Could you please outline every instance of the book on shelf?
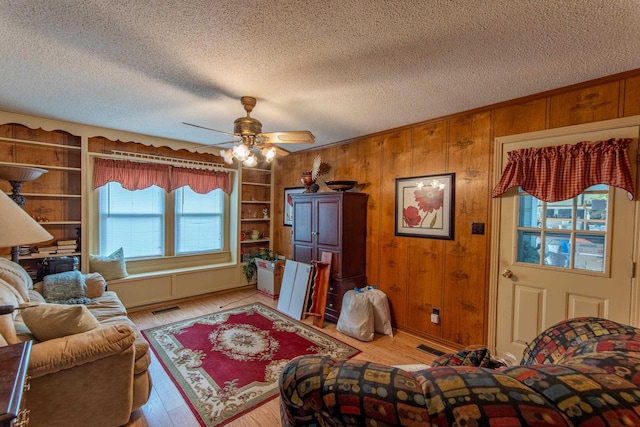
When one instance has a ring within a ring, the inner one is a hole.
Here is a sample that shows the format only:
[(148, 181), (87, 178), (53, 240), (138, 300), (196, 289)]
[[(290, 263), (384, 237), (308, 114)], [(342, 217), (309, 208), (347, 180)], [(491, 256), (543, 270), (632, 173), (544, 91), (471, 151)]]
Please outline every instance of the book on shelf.
[(59, 245), (57, 246), (57, 250), (62, 250), (71, 249), (75, 250), (77, 247), (76, 243), (71, 245)]
[(56, 246), (43, 246), (41, 247), (37, 247), (36, 253), (55, 253), (55, 251), (59, 248)]
[(68, 254), (73, 253), (77, 250), (73, 249), (58, 249), (56, 252), (56, 254)]
[(72, 239), (69, 240), (58, 240), (57, 243), (58, 246), (65, 245), (76, 245), (78, 240)]

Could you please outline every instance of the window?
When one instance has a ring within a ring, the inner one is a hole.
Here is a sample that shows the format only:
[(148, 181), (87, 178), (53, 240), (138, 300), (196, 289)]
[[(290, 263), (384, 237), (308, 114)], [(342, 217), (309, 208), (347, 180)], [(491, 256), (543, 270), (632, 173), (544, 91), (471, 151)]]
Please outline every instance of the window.
[(198, 253), (222, 250), (224, 238), (223, 232), (224, 216), (224, 193), (220, 188), (205, 194), (198, 194), (186, 186), (175, 190), (175, 228), (176, 254)]
[(164, 252), (164, 228), (165, 218), (164, 214), (165, 196), (165, 191), (157, 186), (152, 186), (145, 189), (132, 191), (124, 189), (119, 183), (111, 182), (99, 188), (99, 238), (101, 255), (106, 255), (123, 246), (126, 258), (153, 257), (163, 256)]
[(520, 190), (518, 201), (518, 243), (517, 262), (529, 263), (565, 269), (584, 270), (601, 273), (605, 271), (604, 263), (607, 244), (608, 219), (611, 215), (610, 208), (611, 193), (608, 185), (594, 185), (576, 197), (558, 202), (544, 202)]
[(99, 252), (104, 256), (123, 246), (126, 258), (156, 258), (167, 256), (215, 252), (223, 250), (225, 215), (228, 203), (223, 191), (218, 189), (204, 195), (193, 192), (189, 187), (182, 187), (170, 193), (156, 186), (134, 191), (123, 189), (119, 183), (110, 182), (98, 189), (99, 241)]

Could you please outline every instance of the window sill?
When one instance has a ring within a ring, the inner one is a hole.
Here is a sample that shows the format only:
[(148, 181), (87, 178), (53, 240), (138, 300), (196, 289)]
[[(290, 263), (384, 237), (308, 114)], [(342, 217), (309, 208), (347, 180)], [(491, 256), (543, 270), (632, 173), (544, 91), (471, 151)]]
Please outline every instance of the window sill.
[(130, 274), (126, 277), (118, 279), (110, 280), (109, 284), (125, 283), (129, 281), (134, 281), (140, 279), (165, 276), (184, 273), (208, 271), (213, 271), (237, 266), (237, 264), (232, 262), (223, 263), (212, 265), (193, 266), (170, 269), (158, 270), (146, 272), (134, 273)]

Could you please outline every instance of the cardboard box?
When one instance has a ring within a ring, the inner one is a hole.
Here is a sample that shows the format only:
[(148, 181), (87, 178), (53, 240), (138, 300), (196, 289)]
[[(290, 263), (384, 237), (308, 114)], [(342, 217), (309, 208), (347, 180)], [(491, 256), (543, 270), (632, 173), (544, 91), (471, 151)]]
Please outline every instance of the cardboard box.
[(576, 254), (574, 260), (574, 267), (578, 269), (582, 269), (600, 272), (604, 271), (604, 257), (596, 255), (590, 254)]
[(257, 266), (257, 291), (274, 299), (279, 297), (281, 286), (283, 268), (285, 264), (285, 260), (274, 261), (270, 261), (259, 259), (254, 259)]
[(584, 243), (580, 242), (576, 244), (576, 253), (581, 254), (589, 254), (603, 256), (604, 254), (604, 244), (588, 243)]

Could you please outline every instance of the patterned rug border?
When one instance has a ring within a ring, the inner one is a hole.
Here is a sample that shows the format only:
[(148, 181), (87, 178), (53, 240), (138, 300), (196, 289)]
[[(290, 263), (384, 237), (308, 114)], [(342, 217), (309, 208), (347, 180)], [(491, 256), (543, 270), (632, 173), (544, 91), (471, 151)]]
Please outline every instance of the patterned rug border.
[[(196, 418), (202, 426), (207, 426), (206, 422), (202, 419), (200, 414), (183, 388), (179, 381), (172, 372), (170, 367), (166, 364), (164, 359), (155, 348), (154, 345), (162, 346), (154, 339), (149, 337), (149, 333), (157, 329), (161, 329), (180, 324), (192, 322), (195, 324), (197, 320), (230, 312), (247, 312), (253, 307), (257, 306), (263, 310), (265, 310), (282, 319), (298, 325), (304, 329), (323, 336), (332, 341), (351, 349), (352, 353), (344, 358), (351, 358), (361, 353), (361, 350), (337, 338), (332, 337), (320, 329), (314, 327), (292, 318), (276, 309), (259, 302), (248, 304), (211, 313), (147, 328), (140, 331), (150, 344), (150, 348), (158, 361), (178, 390)], [(272, 400), (280, 396), (277, 392), (267, 397), (248, 408), (222, 421), (214, 426), (221, 427)]]

